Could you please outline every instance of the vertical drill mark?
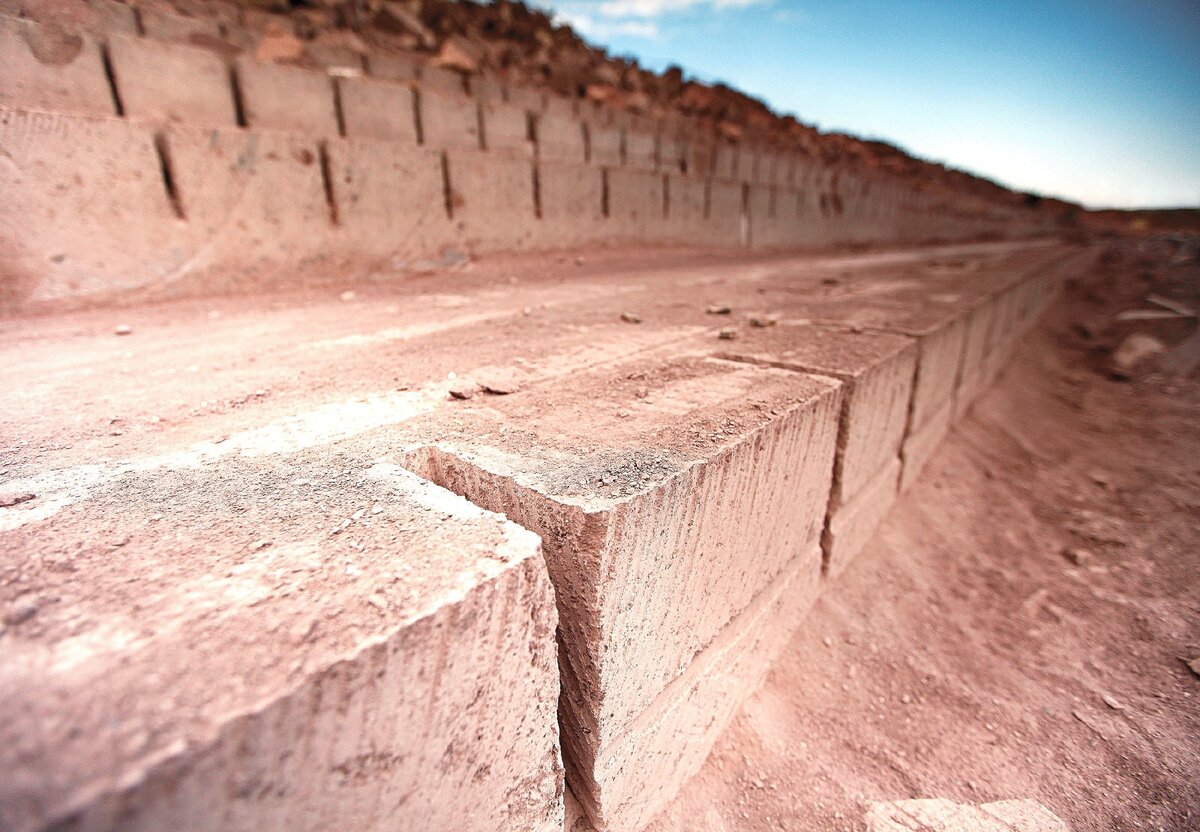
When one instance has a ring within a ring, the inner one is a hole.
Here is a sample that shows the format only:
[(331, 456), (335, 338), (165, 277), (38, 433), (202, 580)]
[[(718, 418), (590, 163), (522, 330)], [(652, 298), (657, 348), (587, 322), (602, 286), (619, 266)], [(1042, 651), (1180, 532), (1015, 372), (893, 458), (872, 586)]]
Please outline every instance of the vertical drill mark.
[(531, 165), (532, 177), (532, 189), (533, 203), (535, 218), (540, 220), (543, 216), (541, 200), (540, 178), (539, 163), (536, 159)]
[(166, 134), (162, 131), (157, 131), (154, 136), (154, 147), (159, 163), (161, 177), (166, 195), (176, 217), (180, 219), (186, 219), (183, 207), (176, 183)]
[(334, 77), (330, 77), (330, 81), (333, 104), (336, 123), (339, 136), (344, 137), (347, 135), (339, 78)]
[(418, 145), (424, 145), (425, 141), (422, 117), (422, 108), (421, 93), (419, 89), (414, 86), (412, 89), (411, 96), (413, 111), (413, 121), (415, 134)]
[(601, 194), (601, 202), (602, 216), (607, 219), (610, 215), (609, 182), (608, 168), (601, 168), (602, 185)]
[(446, 213), (447, 219), (453, 219), (454, 210), (452, 185), (448, 157), (444, 150), (440, 155), (443, 190), (444, 206)]
[(325, 198), (328, 210), (330, 224), (336, 226), (340, 224), (339, 212), (334, 190), (331, 168), (331, 163), (327, 143), (323, 140), (318, 143), (319, 164)]
[(235, 64), (230, 64), (229, 69), (229, 78), (230, 88), (234, 106), (236, 124), (240, 127), (247, 127), (244, 102), (238, 70)]
[(120, 116), (124, 116), (124, 109), (119, 90), (110, 52), (106, 43), (101, 49), (101, 55), (104, 70), (108, 84), (116, 115)]

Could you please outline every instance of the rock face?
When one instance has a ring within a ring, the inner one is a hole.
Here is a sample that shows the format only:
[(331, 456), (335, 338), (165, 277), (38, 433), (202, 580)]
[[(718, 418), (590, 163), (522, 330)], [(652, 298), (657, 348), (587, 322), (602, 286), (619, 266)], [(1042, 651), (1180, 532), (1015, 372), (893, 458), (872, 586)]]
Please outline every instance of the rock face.
[[(103, 487), (52, 518), (2, 532), (0, 548), (29, 553), (46, 566), (25, 572), (26, 599), (54, 597), (55, 602), (7, 619), (0, 689), (6, 715), (0, 723), (0, 826), (6, 829), (212, 830), (393, 828), (398, 813), (410, 829), (562, 829), (562, 789), (555, 712), (559, 691), (554, 640), (556, 612), (537, 537), (391, 464), (363, 464), (349, 480), (322, 459), (300, 453), (210, 466), (167, 465)], [(97, 547), (71, 560), (69, 571), (47, 555), (84, 534), (100, 535)]]
[[(461, 426), (434, 447), (413, 452), (408, 463), (418, 473), (537, 532), (543, 540), (560, 610), (564, 694), (559, 711), (568, 740), (563, 748), (575, 793), (598, 827), (617, 830), (640, 829), (698, 766), (739, 701), (757, 686), (771, 658), (815, 598), (820, 572), (819, 540), (828, 499), (840, 402), (839, 384), (795, 373), (694, 357), (625, 363), (611, 370), (590, 373), (552, 391), (528, 391), (519, 399), (494, 400), (460, 412)], [(522, 425), (516, 434), (500, 428), (505, 424)]]

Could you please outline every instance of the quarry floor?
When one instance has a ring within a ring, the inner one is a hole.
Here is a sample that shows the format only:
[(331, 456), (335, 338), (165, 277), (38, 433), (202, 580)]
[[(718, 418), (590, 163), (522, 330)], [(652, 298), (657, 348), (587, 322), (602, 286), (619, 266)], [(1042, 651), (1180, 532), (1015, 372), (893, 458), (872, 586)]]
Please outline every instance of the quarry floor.
[[(1200, 657), (1200, 385), (1196, 378), (1117, 381), (1105, 369), (1110, 345), (1080, 334), (1154, 288), (1129, 257), (1111, 269), (1099, 298), (1087, 279), (1068, 288), (987, 394), (942, 446), (916, 486), (904, 494), (871, 544), (816, 607), (759, 693), (722, 738), (703, 769), (652, 830), (861, 830), (871, 804), (924, 796), (970, 803), (1032, 797), (1077, 829), (1196, 829), (1200, 824), (1200, 679), (1185, 662)], [(667, 274), (660, 290), (692, 305), (728, 280), (754, 280), (773, 260), (684, 251), (640, 251), (450, 263), (398, 286), (388, 274), (309, 292), (126, 307), (1, 322), (0, 484), (32, 471), (161, 451), (165, 429), (177, 447), (220, 438), (343, 398), (407, 388), (482, 363), (478, 342), (455, 344), (452, 330), (494, 320), (496, 340), (529, 338), (529, 321), (560, 328), (589, 297), (619, 317), (622, 297)], [(930, 250), (814, 255), (812, 267), (830, 272), (931, 257)], [(447, 336), (435, 360), (403, 352), (406, 340), (427, 333), (431, 306)], [(600, 352), (639, 332), (631, 322), (595, 345)], [(332, 415), (306, 424), (316, 434), (344, 429)], [(717, 324), (700, 313), (697, 328)]]
[[(1186, 664), (1200, 655), (1200, 380), (1154, 377), (1132, 382), (1111, 379), (1106, 358), (1113, 344), (1094, 334), (1103, 322), (1171, 279), (1149, 264), (1126, 261), (1065, 291), (992, 388), (943, 444), (917, 484), (898, 501), (872, 542), (815, 608), (762, 688), (720, 740), (703, 769), (651, 829), (744, 832), (764, 830), (873, 830), (866, 817), (872, 803), (938, 797), (965, 804), (1035, 799), (1076, 830), (1192, 830), (1200, 828), (1200, 680)], [(1194, 297), (1200, 290), (1195, 266), (1182, 279)]]

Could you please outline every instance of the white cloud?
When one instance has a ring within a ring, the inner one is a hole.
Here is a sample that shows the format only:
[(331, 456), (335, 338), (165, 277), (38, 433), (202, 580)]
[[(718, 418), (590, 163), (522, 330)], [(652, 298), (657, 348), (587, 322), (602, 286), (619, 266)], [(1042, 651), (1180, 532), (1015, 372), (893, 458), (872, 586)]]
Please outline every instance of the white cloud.
[(684, 11), (695, 7), (708, 6), (714, 9), (743, 8), (754, 5), (769, 4), (774, 0), (605, 0), (598, 5), (599, 14), (612, 18), (653, 18), (674, 12)]
[(557, 24), (567, 24), (582, 36), (598, 40), (605, 40), (614, 36), (627, 36), (638, 37), (650, 40), (658, 40), (660, 36), (657, 24), (647, 20), (599, 20), (593, 14), (577, 11), (564, 11), (554, 15), (553, 21)]

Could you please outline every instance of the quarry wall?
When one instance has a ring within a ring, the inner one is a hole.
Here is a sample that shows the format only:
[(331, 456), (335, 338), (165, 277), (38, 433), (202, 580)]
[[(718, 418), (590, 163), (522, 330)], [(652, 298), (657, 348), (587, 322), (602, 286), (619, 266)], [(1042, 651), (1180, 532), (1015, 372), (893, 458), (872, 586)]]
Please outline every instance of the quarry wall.
[(8, 163), (0, 170), (0, 245), (8, 272), (2, 301), (6, 309), (255, 287), (275, 278), (290, 283), (347, 269), (403, 270), (450, 249), (476, 254), (593, 245), (678, 244), (770, 249), (851, 243), (949, 241), (1036, 233), (1041, 219), (971, 197), (933, 196), (915, 183), (823, 164), (819, 160), (748, 141), (738, 145), (688, 130), (687, 124), (599, 108), (433, 67), (417, 68), (390, 56), (324, 71), (230, 56), (172, 39), (122, 29), (94, 36), (12, 17), (0, 17), (0, 144)]
[[(1041, 314), (1074, 256), (1037, 242), (976, 272), (951, 269), (908, 283), (874, 271), (767, 275), (726, 291), (739, 306), (774, 310), (730, 340), (695, 322), (673, 294), (640, 286), (587, 300), (566, 328), (546, 329), (514, 312), (502, 340), (488, 316), (456, 322), (418, 303), (396, 324), (430, 362), (454, 350), (460, 365), (518, 370), (518, 381), (481, 404), (431, 372), (422, 382), (206, 440), (164, 427), (158, 455), (114, 454), (70, 468), (25, 468), (5, 486), (32, 495), (0, 512), (0, 546), (32, 556), (24, 583), (63, 598), (108, 636), (98, 648), (41, 612), (39, 638), (21, 638), (30, 616), (9, 615), (12, 664), (0, 676), (0, 824), (11, 829), (323, 829), (585, 829), (637, 832), (671, 801), (819, 597), (858, 554), (897, 499)], [(665, 243), (756, 251), (858, 243), (925, 243), (1032, 237), (1046, 230), (1035, 215), (968, 197), (934, 196), (909, 181), (840, 168), (774, 147), (703, 139), (682, 122), (650, 120), (379, 55), (322, 72), (217, 53), (174, 38), (196, 23), (159, 11), (133, 19), (113, 3), (102, 31), (62, 31), (18, 18), (0, 18), (0, 300), (8, 313), (296, 284), (333, 272), (404, 269), (452, 250), (479, 253)], [(121, 544), (85, 555), (66, 579), (52, 557), (100, 529)], [(329, 384), (380, 358), (367, 348), (319, 373)], [(639, 308), (644, 327), (615, 323), (627, 307)], [(332, 506), (346, 520), (332, 529), (315, 519)], [(128, 620), (132, 577), (141, 631)], [(231, 545), (249, 526), (261, 543)], [(566, 794), (579, 813), (563, 821)]]

